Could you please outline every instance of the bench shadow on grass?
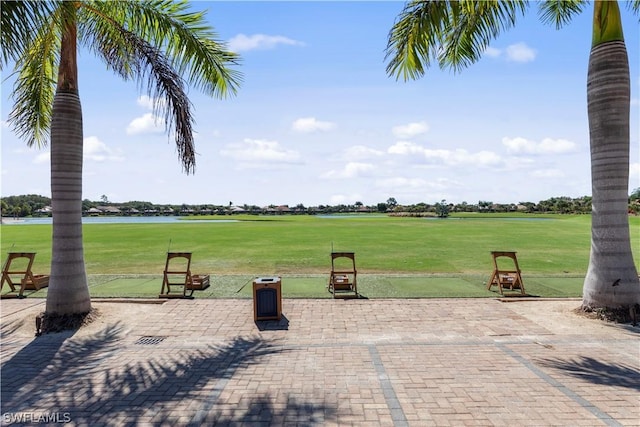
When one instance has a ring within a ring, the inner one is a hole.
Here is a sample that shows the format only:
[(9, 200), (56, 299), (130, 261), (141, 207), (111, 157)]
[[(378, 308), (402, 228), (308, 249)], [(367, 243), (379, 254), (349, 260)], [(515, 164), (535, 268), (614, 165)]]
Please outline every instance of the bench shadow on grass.
[[(125, 325), (115, 324), (90, 337), (72, 339), (73, 333), (48, 334), (33, 340), (14, 355), (4, 359), (1, 369), (3, 414), (66, 414), (75, 425), (214, 425), (245, 425), (251, 423), (274, 425), (282, 424), (285, 419), (310, 425), (319, 424), (336, 419), (336, 409), (300, 401), (291, 396), (287, 397), (285, 405), (273, 405), (274, 395), (247, 390), (240, 402), (218, 402), (219, 398), (228, 382), (238, 369), (244, 369), (258, 363), (261, 357), (286, 351), (280, 347), (256, 337), (247, 338), (237, 337), (225, 345), (211, 346), (201, 349), (169, 347), (162, 353), (157, 347), (142, 364), (128, 362), (128, 355), (145, 351), (145, 346), (127, 344), (123, 347)], [(3, 331), (3, 337), (9, 337), (13, 331), (9, 328)], [(118, 358), (123, 362), (119, 367), (113, 363)]]
[(536, 361), (536, 363), (572, 376), (595, 384), (628, 388), (633, 390), (640, 391), (640, 372), (637, 368), (619, 363), (611, 364), (600, 361), (590, 357), (582, 357), (570, 360), (565, 360), (557, 358), (553, 359), (541, 359)]

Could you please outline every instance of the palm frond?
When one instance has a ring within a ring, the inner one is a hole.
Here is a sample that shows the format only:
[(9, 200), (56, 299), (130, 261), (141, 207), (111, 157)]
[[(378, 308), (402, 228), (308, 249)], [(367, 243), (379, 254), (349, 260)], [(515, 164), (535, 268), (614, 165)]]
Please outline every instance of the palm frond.
[(638, 16), (640, 22), (640, 0), (632, 0), (634, 1), (626, 2), (627, 6), (634, 14)]
[[(122, 61), (120, 69), (128, 69), (141, 87), (146, 87), (149, 95), (154, 101), (154, 113), (163, 114), (168, 134), (174, 133), (176, 148), (184, 170), (188, 174), (195, 171), (195, 149), (193, 135), (193, 117), (191, 111), (191, 103), (187, 95), (183, 80), (164, 54), (153, 46), (133, 33), (123, 29), (122, 35), (130, 47), (130, 56)], [(111, 58), (112, 64), (116, 64), (117, 59)]]
[(398, 16), (388, 36), (388, 41), (385, 53), (385, 60), (389, 60), (386, 70), (387, 74), (394, 75), (398, 78), (402, 76), (403, 80), (416, 79), (424, 75), (425, 71), (431, 64), (432, 57), (437, 57), (448, 17), (448, 10), (444, 2), (416, 1), (408, 2)]
[(170, 59), (174, 68), (192, 85), (208, 95), (223, 97), (235, 94), (242, 80), (241, 73), (229, 67), (239, 65), (240, 59), (238, 55), (228, 50), (225, 43), (219, 40), (218, 35), (206, 21), (204, 12), (188, 12), (189, 4), (185, 1), (153, 0), (146, 2), (125, 2), (124, 24), (139, 36), (165, 52), (166, 57)]
[(17, 60), (15, 67), (18, 72), (12, 95), (14, 103), (13, 108), (9, 115), (8, 120), (13, 129), (20, 138), (25, 140), (28, 146), (45, 146), (48, 142), (49, 133), (59, 58), (61, 40), (56, 25), (60, 18), (58, 9), (51, 9), (49, 17), (40, 16), (39, 27), (30, 27), (33, 32), (28, 38), (29, 44), (22, 47), (21, 55)]
[[(114, 20), (101, 14), (95, 14), (97, 10), (87, 7), (82, 11), (83, 21), (80, 39), (103, 60), (109, 69), (113, 70), (126, 80), (132, 79), (138, 83), (141, 89), (145, 89), (154, 102), (154, 114), (163, 115), (168, 134), (175, 133), (176, 148), (184, 170), (188, 173), (193, 172), (195, 167), (195, 151), (193, 137), (193, 117), (191, 111), (191, 105), (186, 92), (184, 81), (163, 52)], [(85, 19), (87, 14), (92, 15), (90, 19)]]
[(548, 1), (541, 2), (539, 6), (538, 14), (542, 22), (555, 25), (556, 29), (560, 29), (566, 24), (570, 22), (574, 16), (583, 12), (588, 2), (585, 0), (546, 0)]
[(154, 113), (164, 116), (168, 134), (174, 133), (177, 150), (185, 172), (190, 173), (195, 169), (195, 153), (193, 137), (193, 119), (190, 102), (186, 94), (185, 80), (210, 95), (225, 96), (236, 91), (240, 79), (238, 73), (228, 68), (229, 64), (236, 64), (238, 59), (236, 55), (225, 50), (223, 44), (215, 41), (215, 35), (205, 21), (203, 13), (187, 13), (187, 3), (161, 0), (143, 2), (118, 1), (108, 2), (85, 2), (79, 13), (80, 29), (79, 36), (81, 43), (101, 57), (108, 68), (127, 80), (132, 79), (145, 89), (154, 101)]
[(39, 23), (46, 19), (51, 11), (49, 2), (31, 1), (7, 1), (3, 0), (0, 9), (0, 50), (1, 54), (0, 67), (1, 71), (9, 61), (17, 61), (23, 52), (31, 42), (33, 37), (37, 30)]
[(503, 31), (513, 26), (519, 16), (524, 14), (528, 4), (526, 0), (512, 1), (473, 1), (469, 0), (447, 1), (414, 0), (408, 3), (398, 17), (388, 37), (385, 60), (389, 60), (386, 70), (388, 74), (408, 80), (422, 77), (432, 61), (436, 61), (441, 69), (451, 68), (456, 72), (479, 60), (491, 41)]
[(438, 60), (441, 68), (451, 68), (456, 72), (478, 61), (482, 56), (492, 40), (496, 39), (502, 32), (514, 26), (518, 17), (524, 15), (528, 5), (528, 1), (471, 1), (467, 0), (452, 4), (452, 14), (447, 26), (446, 36)]

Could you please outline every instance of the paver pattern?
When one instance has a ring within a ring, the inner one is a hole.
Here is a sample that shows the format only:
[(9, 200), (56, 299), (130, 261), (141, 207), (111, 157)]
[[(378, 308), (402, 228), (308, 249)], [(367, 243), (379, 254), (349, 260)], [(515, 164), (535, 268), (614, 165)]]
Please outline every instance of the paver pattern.
[(437, 299), (335, 300), (283, 299), (283, 318), (279, 321), (254, 321), (252, 299), (169, 300), (163, 304), (93, 302), (103, 314), (98, 321), (74, 333), (49, 334), (37, 338), (24, 332), (45, 303), (41, 299), (1, 300), (1, 425), (152, 426), (276, 426), (280, 425), (440, 426), (640, 426), (640, 326), (608, 324), (574, 315), (566, 307), (580, 305), (577, 301), (556, 303), (554, 312), (545, 313), (545, 301), (505, 303), (495, 299)]

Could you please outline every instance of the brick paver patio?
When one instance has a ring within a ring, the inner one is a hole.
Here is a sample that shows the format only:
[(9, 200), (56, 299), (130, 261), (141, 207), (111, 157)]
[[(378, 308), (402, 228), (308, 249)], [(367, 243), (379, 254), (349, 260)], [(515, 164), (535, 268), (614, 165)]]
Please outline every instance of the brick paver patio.
[(521, 304), (539, 304), (542, 311), (543, 301), (506, 303), (493, 299), (283, 300), (283, 320), (254, 322), (252, 299), (170, 300), (161, 305), (95, 302), (94, 307), (110, 307), (110, 311), (141, 310), (136, 320), (107, 315), (91, 334), (51, 334), (37, 338), (18, 333), (27, 310), (43, 310), (42, 299), (2, 300), (2, 335), (1, 408), (3, 425), (42, 425), (60, 423), (81, 426), (319, 425), (414, 426), (640, 426), (640, 327), (610, 324), (579, 318), (578, 327), (555, 328), (522, 313)]

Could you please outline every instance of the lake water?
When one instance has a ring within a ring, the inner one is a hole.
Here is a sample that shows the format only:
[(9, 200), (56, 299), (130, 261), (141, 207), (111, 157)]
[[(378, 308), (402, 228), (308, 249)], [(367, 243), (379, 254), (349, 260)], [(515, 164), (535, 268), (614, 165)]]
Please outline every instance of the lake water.
[[(115, 216), (111, 217), (82, 217), (83, 224), (151, 224), (174, 223), (183, 223), (187, 224), (202, 223), (221, 223), (238, 222), (238, 220), (230, 219), (194, 220), (185, 220), (175, 216), (133, 216), (129, 217), (121, 216)], [(24, 225), (47, 224), (52, 224), (52, 217), (44, 217), (42, 218), (21, 218), (17, 220), (10, 218), (3, 218), (2, 225)]]
[[(237, 222), (240, 220), (232, 219), (207, 219), (187, 220), (177, 216), (133, 216), (129, 217), (123, 216), (101, 217), (82, 217), (83, 224), (151, 224), (174, 223), (194, 224), (195, 223), (224, 223)], [(470, 217), (449, 217), (444, 220), (480, 220), (484, 221), (491, 220), (534, 221), (547, 220), (551, 220), (554, 218), (536, 217), (480, 217), (476, 218)], [(21, 225), (52, 224), (52, 218), (48, 217), (41, 218), (20, 218), (16, 220), (12, 218), (2, 218), (2, 225)], [(350, 215), (340, 214), (332, 214), (328, 215), (317, 215), (316, 218), (338, 219), (342, 218), (346, 219), (361, 218), (380, 218), (380, 215), (354, 214)], [(442, 221), (443, 219), (435, 217), (425, 217), (424, 220), (438, 220)]]

